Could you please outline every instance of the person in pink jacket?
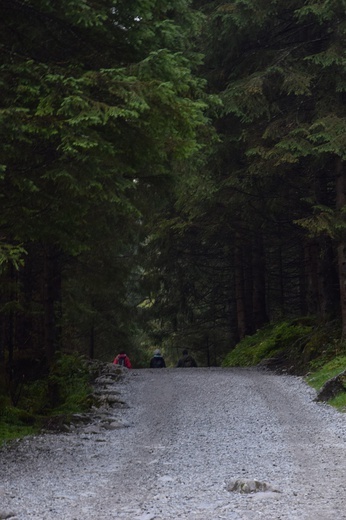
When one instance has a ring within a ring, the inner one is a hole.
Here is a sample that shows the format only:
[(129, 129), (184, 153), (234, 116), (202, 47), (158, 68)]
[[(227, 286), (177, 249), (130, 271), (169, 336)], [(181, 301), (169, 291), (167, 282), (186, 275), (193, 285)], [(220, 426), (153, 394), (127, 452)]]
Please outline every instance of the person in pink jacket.
[(127, 367), (129, 369), (133, 368), (132, 367), (130, 360), (126, 353), (123, 351), (121, 351), (115, 358), (113, 362), (113, 364), (114, 364)]

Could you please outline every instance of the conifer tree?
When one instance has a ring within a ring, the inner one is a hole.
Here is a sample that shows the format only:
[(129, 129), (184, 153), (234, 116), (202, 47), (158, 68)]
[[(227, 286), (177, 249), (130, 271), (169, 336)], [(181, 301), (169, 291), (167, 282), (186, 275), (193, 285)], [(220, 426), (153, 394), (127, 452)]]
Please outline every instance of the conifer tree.
[[(344, 6), (341, 0), (297, 2), (260, 2), (252, 0), (235, 0), (227, 3), (201, 1), (197, 4), (207, 19), (200, 47), (206, 56), (202, 71), (208, 82), (209, 92), (220, 95), (223, 104), (212, 113), (220, 141), (212, 147), (212, 156), (200, 170), (200, 176), (189, 176), (170, 221), (174, 229), (174, 240), (196, 252), (194, 262), (200, 262), (211, 269), (212, 263), (201, 251), (214, 251), (217, 243), (217, 255), (223, 265), (223, 273), (229, 272), (224, 308), (229, 314), (230, 330), (236, 330), (238, 338), (253, 331), (267, 320), (304, 314), (316, 314), (323, 320), (335, 315), (343, 318), (343, 335), (346, 321), (344, 286), (345, 245), (344, 232), (344, 111), (345, 74), (344, 69), (345, 25)], [(187, 263), (184, 268), (185, 278), (195, 287), (199, 275)], [(166, 294), (167, 309), (177, 276), (171, 284), (167, 273), (166, 280), (169, 287), (160, 298), (163, 302)], [(216, 280), (204, 278), (211, 295)], [(190, 299), (190, 314), (197, 314), (198, 304)], [(211, 300), (206, 306), (210, 325), (213, 312)], [(231, 309), (225, 302), (232, 302)]]
[[(199, 26), (199, 17), (184, 0), (172, 6), (170, 2), (126, 2), (71, 0), (29, 0), (25, 2), (4, 0), (1, 7), (1, 109), (0, 113), (1, 215), (1, 239), (0, 254), (2, 295), (0, 310), (3, 323), (1, 345), (18, 351), (29, 346), (39, 351), (44, 344), (46, 359), (51, 360), (62, 339), (80, 335), (79, 326), (90, 314), (98, 319), (93, 330), (100, 329), (109, 309), (117, 308), (119, 317), (126, 298), (123, 276), (128, 274), (126, 253), (135, 251), (144, 207), (149, 212), (151, 191), (158, 184), (168, 182), (172, 161), (187, 157), (197, 148), (198, 132), (205, 124), (203, 112), (205, 104), (199, 100), (201, 84), (191, 71), (199, 59), (190, 43)], [(111, 295), (105, 282), (111, 275), (119, 289)], [(68, 303), (71, 298), (79, 312), (78, 318)], [(24, 328), (27, 332), (26, 345), (21, 343)], [(119, 324), (112, 323), (112, 334)], [(103, 280), (96, 286), (94, 277)]]

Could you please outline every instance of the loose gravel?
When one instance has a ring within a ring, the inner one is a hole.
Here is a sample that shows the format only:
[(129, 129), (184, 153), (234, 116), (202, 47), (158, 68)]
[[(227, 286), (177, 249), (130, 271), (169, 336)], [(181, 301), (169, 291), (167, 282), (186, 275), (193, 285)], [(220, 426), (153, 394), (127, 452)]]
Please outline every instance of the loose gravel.
[(346, 416), (326, 405), (314, 402), (315, 394), (299, 377), (277, 375), (254, 369), (199, 369), (149, 369), (128, 371), (124, 381), (112, 383), (114, 391), (119, 391), (128, 408), (111, 408), (109, 429), (98, 427), (96, 414), (92, 425), (82, 426), (69, 433), (46, 434), (25, 439), (0, 450), (0, 519), (25, 520), (222, 520), (346, 520)]

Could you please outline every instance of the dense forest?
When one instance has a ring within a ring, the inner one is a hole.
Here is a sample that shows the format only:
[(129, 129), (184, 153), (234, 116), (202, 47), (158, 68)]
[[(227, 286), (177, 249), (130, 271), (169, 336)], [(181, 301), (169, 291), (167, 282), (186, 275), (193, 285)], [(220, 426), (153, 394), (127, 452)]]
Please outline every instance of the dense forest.
[(118, 351), (126, 350), (135, 366), (145, 366), (154, 348), (161, 348), (169, 360), (175, 360), (183, 348), (190, 348), (201, 365), (217, 365), (240, 340), (276, 320), (312, 316), (319, 322), (338, 319), (340, 337), (346, 336), (346, 200), (346, 21), (344, 0), (233, 0), (228, 2), (195, 0), (2, 0), (0, 10), (0, 133), (0, 357), (3, 379), (11, 388), (23, 373), (45, 371), (59, 350), (111, 361)]

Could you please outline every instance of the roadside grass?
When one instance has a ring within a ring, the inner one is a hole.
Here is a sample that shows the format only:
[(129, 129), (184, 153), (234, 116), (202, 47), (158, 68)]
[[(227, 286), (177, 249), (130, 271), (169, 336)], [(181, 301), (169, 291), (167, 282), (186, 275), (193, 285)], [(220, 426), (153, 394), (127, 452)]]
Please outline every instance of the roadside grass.
[[(346, 369), (346, 342), (340, 341), (340, 327), (338, 322), (334, 321), (318, 324), (314, 318), (280, 322), (263, 328), (253, 335), (246, 337), (231, 351), (227, 355), (221, 365), (225, 367), (237, 366), (241, 367), (256, 366), (268, 359), (278, 360), (278, 365), (289, 373), (303, 376), (308, 384), (318, 391), (326, 382), (342, 372)], [(346, 411), (346, 390), (327, 402), (342, 411)]]
[(320, 366), (316, 363), (311, 363), (311, 369), (310, 373), (306, 376), (306, 380), (308, 384), (317, 390), (321, 389), (326, 382), (334, 377), (346, 369), (346, 355), (340, 355)]
[[(1, 410), (0, 419), (0, 446), (8, 441), (9, 441), (38, 433), (39, 428), (33, 424), (33, 421), (27, 418), (23, 414), (22, 417), (19, 410), (13, 407), (9, 406)], [(31, 422), (31, 424), (26, 423), (26, 421)]]
[(337, 409), (342, 412), (346, 412), (346, 392), (344, 392), (329, 400), (328, 403), (329, 404)]
[(255, 366), (262, 360), (267, 357), (275, 355), (280, 349), (272, 336), (272, 327), (269, 326), (260, 330), (254, 335), (245, 337), (242, 341), (238, 343), (234, 349), (227, 354), (222, 364), (223, 367), (240, 366), (238, 367)]
[(82, 357), (75, 355), (58, 354), (52, 366), (48, 377), (24, 384), (18, 402), (15, 407), (10, 401), (9, 397), (0, 395), (0, 445), (7, 441), (38, 433), (44, 427), (48, 424), (59, 424), (59, 417), (67, 418), (72, 414), (82, 412), (89, 409), (92, 404), (91, 374), (86, 362)]
[[(314, 365), (312, 362), (312, 369), (310, 373), (305, 378), (307, 383), (311, 386), (317, 390), (320, 390), (327, 381), (333, 378), (338, 375), (346, 369), (346, 354), (337, 356), (325, 364), (319, 367), (314, 370)], [(339, 411), (346, 412), (346, 391), (340, 393), (336, 396), (328, 401), (328, 404), (338, 409)]]
[(302, 344), (306, 340), (305, 338), (311, 334), (312, 328), (311, 324), (297, 321), (288, 322), (284, 321), (263, 328), (251, 336), (246, 337), (227, 355), (222, 364), (223, 367), (236, 366), (255, 366), (266, 359), (276, 357), (290, 348), (300, 349)]

